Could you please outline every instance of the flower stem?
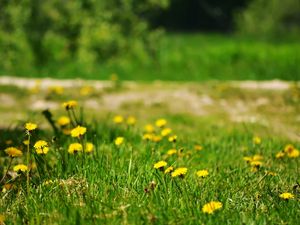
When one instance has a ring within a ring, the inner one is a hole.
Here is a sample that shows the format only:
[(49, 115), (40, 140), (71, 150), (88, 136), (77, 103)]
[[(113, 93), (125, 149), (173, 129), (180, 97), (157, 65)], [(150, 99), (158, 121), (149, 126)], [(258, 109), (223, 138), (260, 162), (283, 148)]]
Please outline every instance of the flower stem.
[(0, 182), (0, 184), (3, 182), (7, 175), (10, 167), (12, 163), (13, 158), (11, 156), (11, 159), (10, 159), (8, 167), (5, 173)]
[(26, 181), (27, 191), (28, 196), (30, 192), (29, 188), (29, 184), (30, 178), (29, 179), (30, 164), (29, 166), (30, 160), (30, 133), (28, 134), (28, 138), (27, 153), (27, 173), (26, 175), (27, 177)]

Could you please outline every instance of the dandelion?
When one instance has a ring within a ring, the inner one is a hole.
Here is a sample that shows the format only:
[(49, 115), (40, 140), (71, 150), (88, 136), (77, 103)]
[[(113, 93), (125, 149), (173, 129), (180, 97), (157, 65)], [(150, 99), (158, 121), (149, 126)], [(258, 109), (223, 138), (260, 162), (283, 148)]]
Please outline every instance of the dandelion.
[(47, 142), (43, 140), (41, 140), (37, 141), (34, 145), (34, 149), (35, 148), (37, 154), (47, 154), (49, 150), (48, 144)]
[(73, 100), (68, 101), (63, 103), (63, 107), (67, 110), (75, 108), (77, 105), (78, 104), (77, 101)]
[(128, 120), (126, 121), (128, 125), (134, 125), (136, 122), (136, 118), (132, 116), (130, 116), (126, 119)]
[(294, 150), (288, 153), (287, 154), (288, 157), (291, 158), (295, 158), (299, 157), (299, 153), (300, 155), (299, 150), (295, 149)]
[(116, 124), (120, 124), (123, 123), (124, 119), (123, 116), (119, 115), (118, 115), (113, 118), (113, 122)]
[(209, 173), (208, 170), (200, 170), (196, 172), (197, 176), (200, 177), (204, 178), (204, 177), (208, 176)]
[(166, 174), (167, 174), (173, 171), (174, 169), (175, 168), (171, 166), (167, 168), (164, 172)]
[(163, 128), (165, 129), (161, 130), (161, 136), (165, 137), (166, 136), (167, 136), (173, 131), (169, 128)]
[(90, 86), (85, 86), (81, 88), (80, 91), (80, 95), (84, 96), (88, 96), (89, 95), (93, 92), (93, 88)]
[(173, 135), (169, 137), (168, 140), (170, 142), (176, 142), (177, 138), (177, 135)]
[(14, 157), (22, 156), (23, 155), (22, 151), (14, 147), (9, 147), (5, 149), (5, 151), (9, 156), (13, 158)]
[(164, 119), (158, 119), (157, 121), (156, 119), (155, 125), (160, 128), (164, 127), (167, 123), (168, 122)]
[(286, 192), (281, 194), (280, 193), (279, 197), (286, 200), (293, 199), (294, 199), (294, 195), (290, 193)]
[(160, 161), (156, 163), (155, 162), (154, 167), (156, 169), (163, 169), (167, 164), (168, 163), (164, 161)]
[(263, 163), (260, 161), (251, 161), (250, 164), (251, 166), (258, 167), (262, 166)]
[(117, 137), (114, 142), (116, 146), (120, 146), (124, 141), (124, 137)]
[(78, 125), (77, 127), (71, 130), (71, 136), (74, 137), (80, 137), (84, 135), (85, 134), (87, 129), (84, 127)]
[(293, 151), (295, 148), (293, 145), (289, 144), (285, 146), (284, 151), (284, 152), (288, 153)]
[(295, 158), (299, 157), (299, 150), (296, 149), (293, 145), (289, 144), (285, 146), (284, 151), (287, 155), (289, 158)]
[(23, 143), (26, 147), (27, 146), (29, 145), (29, 140), (24, 140)]
[(187, 172), (187, 168), (183, 167), (182, 168), (178, 168), (173, 172), (172, 172), (171, 176), (173, 177), (177, 177), (177, 176), (181, 177), (185, 177), (184, 176)]
[(79, 143), (73, 143), (69, 145), (68, 151), (71, 155), (72, 154), (82, 151), (83, 148), (81, 144)]
[(200, 151), (204, 148), (200, 145), (195, 145), (194, 148), (196, 151)]
[(25, 172), (29, 169), (28, 168), (26, 165), (22, 164), (19, 164), (15, 166), (14, 165), (13, 170), (16, 172), (20, 172), (18, 171)]
[(160, 142), (162, 139), (163, 138), (159, 135), (153, 135), (152, 140), (154, 142)]
[(279, 152), (275, 155), (275, 158), (280, 159), (278, 158), (283, 158), (285, 155), (285, 153), (281, 151)]
[(167, 155), (171, 156), (172, 155), (177, 153), (177, 150), (175, 149), (171, 149), (167, 151)]
[(145, 133), (147, 134), (144, 134), (142, 138), (143, 140), (147, 140), (148, 141), (153, 139), (153, 134), (149, 133)]
[(154, 131), (155, 130), (153, 125), (151, 124), (147, 124), (146, 126), (145, 124), (144, 130), (148, 133), (153, 133)]
[(252, 161), (253, 160), (252, 157), (245, 156), (247, 157), (243, 157), (243, 161), (244, 160), (248, 163)]
[(66, 116), (61, 116), (57, 121), (58, 125), (60, 125), (62, 127), (67, 125), (70, 124), (70, 118)]
[(257, 145), (261, 144), (262, 141), (260, 137), (256, 136), (254, 137), (253, 138), (253, 143)]
[(215, 210), (221, 209), (223, 205), (222, 204), (221, 202), (216, 201), (212, 201), (210, 202), (205, 204), (202, 208), (202, 212), (205, 213), (209, 214), (213, 214)]
[(258, 154), (257, 154), (253, 156), (253, 161), (258, 161), (263, 159), (263, 156), (262, 156)]
[(93, 143), (89, 142), (87, 142), (85, 146), (85, 152), (89, 153), (93, 151), (94, 150), (94, 146)]
[(59, 95), (63, 94), (64, 90), (64, 88), (60, 86), (51, 86), (53, 87), (49, 87), (48, 91), (51, 93), (53, 93)]
[(25, 124), (25, 129), (30, 132), (31, 131), (35, 130), (37, 128), (37, 124), (29, 122)]

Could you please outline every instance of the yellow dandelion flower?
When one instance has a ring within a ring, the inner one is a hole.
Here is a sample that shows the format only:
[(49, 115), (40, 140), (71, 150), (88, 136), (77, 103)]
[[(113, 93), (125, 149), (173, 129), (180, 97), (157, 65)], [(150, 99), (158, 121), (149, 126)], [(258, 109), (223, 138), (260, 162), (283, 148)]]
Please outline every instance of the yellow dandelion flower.
[(153, 135), (152, 140), (154, 142), (160, 142), (162, 139), (162, 137), (158, 135)]
[(173, 135), (169, 137), (168, 140), (170, 142), (176, 142), (177, 140), (177, 135)]
[(22, 151), (14, 147), (9, 147), (5, 149), (5, 152), (11, 157), (16, 157), (21, 156), (23, 155)]
[(60, 86), (51, 86), (53, 87), (49, 87), (48, 90), (51, 94), (52, 93), (59, 95), (63, 94), (64, 90), (64, 88)]
[(187, 168), (183, 167), (182, 168), (178, 168), (173, 172), (172, 172), (171, 176), (173, 177), (177, 177), (178, 176), (183, 177), (187, 172)]
[(253, 138), (253, 143), (257, 145), (261, 144), (262, 141), (260, 137), (256, 136), (254, 137)]
[(290, 199), (294, 199), (294, 195), (290, 193), (286, 192), (281, 194), (280, 193), (279, 197), (286, 200)]
[(74, 154), (74, 153), (82, 151), (83, 147), (82, 146), (80, 143), (73, 143), (69, 145), (68, 151), (70, 154)]
[(260, 161), (251, 161), (250, 164), (251, 166), (258, 167), (262, 166), (264, 164)]
[(71, 122), (69, 117), (65, 116), (60, 116), (62, 117), (59, 117), (57, 121), (58, 125), (62, 126), (66, 126), (67, 125), (71, 123), (69, 122)]
[(120, 146), (124, 141), (124, 137), (117, 137), (114, 142), (116, 146)]
[(142, 138), (143, 140), (147, 140), (148, 141), (153, 139), (153, 134), (149, 133), (145, 133), (147, 134), (144, 134)]
[(285, 153), (281, 151), (279, 152), (274, 156), (278, 159), (281, 158), (283, 158), (285, 155)]
[(41, 148), (49, 146), (48, 145), (48, 143), (47, 142), (43, 140), (41, 140), (37, 141), (34, 145), (34, 148)]
[(173, 171), (174, 169), (175, 168), (171, 166), (167, 168), (164, 172), (166, 174), (167, 174)]
[(85, 152), (89, 153), (93, 151), (94, 150), (94, 146), (93, 143), (87, 142), (85, 146)]
[(78, 125), (77, 127), (71, 130), (71, 136), (74, 137), (78, 137), (83, 136), (86, 132), (87, 129), (84, 127)]
[(93, 87), (89, 86), (83, 86), (85, 87), (81, 87), (80, 91), (80, 95), (85, 96), (91, 95), (93, 91)]
[(123, 123), (124, 119), (123, 116), (119, 115), (118, 115), (113, 118), (113, 122), (116, 124), (120, 124)]
[(128, 125), (134, 125), (136, 122), (136, 118), (132, 116), (130, 116), (126, 119), (128, 120), (126, 121)]
[(167, 151), (167, 155), (171, 155), (170, 156), (177, 153), (177, 150), (175, 149), (171, 149)]
[(204, 178), (204, 177), (208, 176), (209, 173), (208, 170), (200, 170), (196, 172), (197, 176), (200, 177)]
[(158, 119), (157, 121), (156, 119), (155, 125), (160, 128), (164, 127), (167, 123), (168, 122), (164, 119)]
[(27, 146), (29, 145), (29, 140), (24, 140), (23, 143), (26, 147)]
[(212, 201), (210, 202), (205, 204), (202, 208), (202, 212), (205, 213), (209, 214), (213, 214), (215, 210), (221, 209), (223, 205), (222, 204), (221, 202), (216, 201)]
[(48, 144), (47, 142), (43, 140), (41, 140), (37, 141), (34, 145), (34, 149), (35, 148), (37, 154), (47, 154), (49, 150)]
[(22, 164), (19, 164), (15, 166), (14, 165), (13, 170), (16, 172), (20, 172), (18, 171), (25, 172), (29, 169), (28, 168), (26, 165)]
[(147, 124), (146, 126), (145, 124), (144, 130), (148, 133), (153, 133), (155, 129), (153, 125), (151, 124)]
[(252, 159), (254, 160), (252, 161), (258, 161), (263, 159), (263, 156), (262, 156), (258, 154), (254, 155)]
[(295, 148), (293, 145), (289, 144), (285, 146), (284, 151), (286, 153), (292, 152)]
[(78, 103), (76, 102), (78, 101), (72, 100), (68, 101), (63, 103), (63, 107), (67, 110), (71, 109), (76, 107)]
[(293, 151), (287, 153), (287, 156), (290, 158), (295, 158), (299, 157), (299, 150), (295, 149), (293, 149)]
[(37, 128), (37, 124), (29, 122), (25, 124), (25, 129), (28, 131), (32, 131), (36, 129)]
[(169, 135), (172, 131), (170, 128), (165, 128), (161, 130), (161, 136), (163, 136), (164, 137)]
[(243, 160), (247, 162), (248, 163), (252, 161), (253, 161), (252, 157), (245, 156), (247, 157), (243, 157)]
[(160, 161), (154, 164), (154, 166), (155, 169), (160, 169), (166, 166), (167, 164), (168, 163), (164, 161)]
[(196, 151), (200, 151), (204, 149), (203, 148), (201, 145), (195, 145), (194, 148)]

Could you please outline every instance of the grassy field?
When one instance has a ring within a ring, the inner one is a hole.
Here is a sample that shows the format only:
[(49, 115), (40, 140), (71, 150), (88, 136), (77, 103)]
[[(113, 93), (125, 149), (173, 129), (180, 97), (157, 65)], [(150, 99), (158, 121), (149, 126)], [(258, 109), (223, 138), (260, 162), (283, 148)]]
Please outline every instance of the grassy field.
[[(299, 181), (299, 115), (300, 91), (299, 87), (291, 84), (290, 88), (282, 90), (248, 89), (233, 85), (229, 82), (207, 82), (202, 84), (188, 83), (124, 84), (116, 83), (100, 90), (89, 86), (66, 88), (57, 87), (22, 89), (12, 86), (1, 86), (1, 100), (6, 102), (0, 106), (0, 114), (3, 121), (0, 129), (0, 175), (2, 191), (0, 195), (0, 220), (8, 224), (206, 224), (297, 224), (299, 220)], [(41, 114), (41, 109), (50, 108), (57, 130), (53, 129)], [(13, 146), (23, 151), (21, 156), (13, 158), (4, 150)], [(13, 171), (14, 166), (22, 163), (31, 167), (30, 173)], [(82, 144), (83, 150), (73, 154), (68, 152), (72, 143)], [(81, 136), (73, 130), (74, 137), (66, 133), (78, 125), (85, 127), (87, 132), (82, 131)], [(77, 99), (77, 105), (68, 110), (60, 105), (71, 99)], [(26, 133), (25, 122), (37, 123), (38, 128)], [(179, 173), (164, 173), (170, 165), (175, 169), (186, 168)], [(39, 140), (45, 140), (48, 145), (41, 149), (33, 146)], [(58, 119), (62, 116), (68, 116), (72, 122), (65, 121), (65, 125)], [(202, 177), (196, 174), (200, 170), (207, 170), (208, 174)], [(292, 193), (292, 198), (284, 200), (282, 193)], [(204, 205), (215, 200), (215, 208)], [(87, 147), (87, 142), (93, 143), (94, 148)], [(30, 137), (30, 144), (23, 143)], [(29, 186), (27, 182), (27, 174), (29, 178)]]
[(113, 59), (109, 62), (97, 66), (83, 65), (82, 62), (74, 62), (44, 65), (38, 69), (18, 70), (18, 65), (15, 65), (15, 71), (4, 71), (0, 69), (1, 74), (30, 77), (78, 78), (77, 77), (88, 79), (97, 79), (101, 80), (110, 79), (111, 74), (116, 73), (123, 80), (151, 81), (156, 80), (191, 81), (202, 81), (214, 79), (221, 80), (268, 80), (272, 79), (295, 80), (300, 80), (300, 46), (299, 42), (290, 40), (276, 41), (259, 40), (240, 37), (212, 34), (167, 34), (159, 46), (156, 46), (159, 50), (155, 60), (150, 61), (148, 57), (141, 53), (137, 53), (135, 57), (129, 56)]

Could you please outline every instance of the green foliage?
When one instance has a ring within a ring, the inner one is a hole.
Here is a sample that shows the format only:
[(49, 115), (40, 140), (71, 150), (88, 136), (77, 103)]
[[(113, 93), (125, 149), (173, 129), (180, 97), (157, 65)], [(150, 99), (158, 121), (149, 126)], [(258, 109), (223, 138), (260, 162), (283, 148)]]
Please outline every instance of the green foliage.
[(29, 72), (28, 69), (36, 67), (41, 68), (50, 64), (60, 66), (68, 62), (76, 62), (89, 68), (100, 62), (108, 61), (116, 57), (129, 55), (149, 57), (156, 51), (155, 44), (158, 38), (151, 38), (161, 31), (150, 29), (147, 20), (143, 15), (148, 13), (168, 6), (168, 0), (161, 1), (153, 0), (135, 1), (137, 0), (119, 0), (107, 1), (85, 0), (70, 0), (66, 1), (54, 0), (43, 1), (35, 0), (13, 1), (0, 0), (0, 45), (2, 50), (0, 54), (1, 63), (0, 68), (10, 74), (23, 69)]
[(300, 0), (288, 0), (284, 1), (278, 0), (253, 0), (250, 4), (246, 9), (237, 16), (237, 23), (239, 31), (242, 33), (258, 35), (278, 37), (279, 36), (294, 36), (299, 35), (300, 31)]

